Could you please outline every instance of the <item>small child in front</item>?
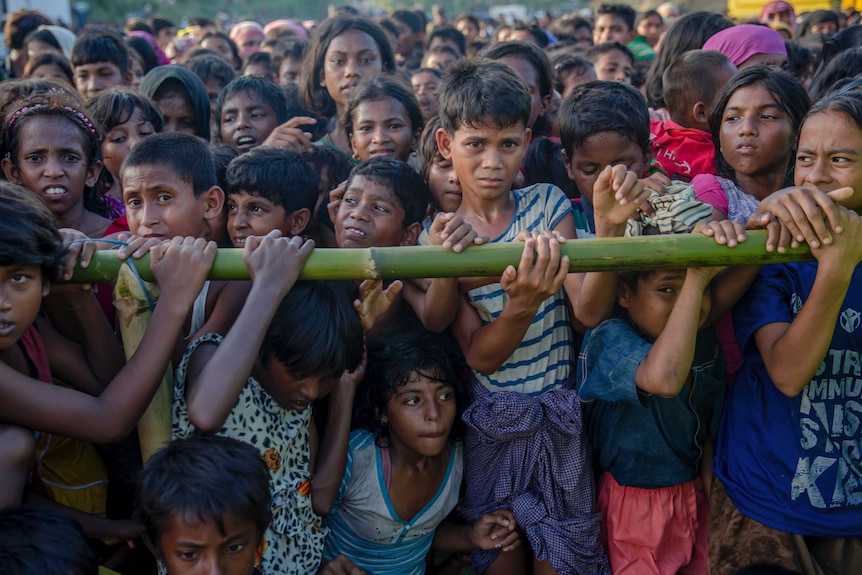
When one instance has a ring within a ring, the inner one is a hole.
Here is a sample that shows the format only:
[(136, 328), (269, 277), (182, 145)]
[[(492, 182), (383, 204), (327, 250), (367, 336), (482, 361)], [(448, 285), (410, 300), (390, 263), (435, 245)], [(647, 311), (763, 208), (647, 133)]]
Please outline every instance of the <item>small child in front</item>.
[(707, 506), (700, 471), (708, 440), (716, 435), (724, 396), (724, 368), (719, 345), (713, 330), (700, 331), (710, 311), (709, 283), (717, 268), (682, 269), (619, 273), (617, 317), (606, 320), (585, 335), (578, 368), (579, 392), (592, 442), (603, 473), (598, 485), (598, 510), (605, 514), (601, 534), (614, 574), (706, 574), (707, 547)]
[(141, 475), (136, 506), (136, 517), (144, 527), (144, 539), (147, 545), (166, 566), (168, 575), (191, 573), (210, 573), (217, 567), (219, 573), (226, 575), (260, 575), (254, 564), (263, 544), (263, 535), (271, 521), (269, 477), (267, 466), (253, 447), (238, 440), (212, 435), (201, 435), (173, 441), (149, 460)]
[(573, 356), (571, 323), (566, 298), (577, 286), (568, 286), (568, 257), (559, 257), (559, 237), (576, 238), (570, 203), (560, 189), (543, 183), (515, 191), (511, 189), (530, 140), (531, 97), (526, 84), (505, 64), (485, 60), (459, 62), (446, 75), (438, 93), (442, 128), (437, 131), (437, 144), (443, 158), (450, 160), (461, 184), (463, 199), (456, 213), (479, 234), (501, 241), (526, 240), (521, 263), (506, 269), (499, 282), (471, 289), (460, 303), (453, 331), (473, 372), (472, 403), (464, 412), (466, 498), (462, 513), (470, 523), (495, 509), (510, 509), (529, 540), (535, 559), (511, 555), (501, 559), (495, 550), (473, 552), (473, 567), (480, 573), (526, 572), (528, 561), (536, 573), (587, 574), (610, 573), (606, 555), (598, 543), (599, 519), (594, 512), (594, 490), (590, 451), (582, 428), (579, 400), (571, 382)]

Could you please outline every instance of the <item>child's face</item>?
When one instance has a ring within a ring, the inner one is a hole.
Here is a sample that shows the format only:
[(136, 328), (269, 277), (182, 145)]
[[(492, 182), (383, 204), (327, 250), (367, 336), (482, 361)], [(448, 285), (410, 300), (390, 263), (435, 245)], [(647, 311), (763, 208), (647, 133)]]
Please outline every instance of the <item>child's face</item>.
[(498, 59), (499, 62), (507, 65), (515, 71), (515, 73), (523, 79), (530, 91), (531, 103), (531, 115), (527, 127), (532, 129), (538, 117), (546, 113), (550, 98), (550, 94), (544, 98), (540, 92), (540, 87), (539, 72), (533, 64), (524, 57), (516, 55), (508, 55)]
[(244, 76), (261, 76), (274, 82), (276, 81), (276, 74), (271, 65), (263, 63), (254, 63), (256, 64), (251, 64), (245, 67)]
[[(673, 270), (661, 270), (639, 277), (637, 281), (637, 289), (636, 293), (624, 284), (620, 283), (619, 305), (626, 310), (632, 322), (646, 335), (652, 339), (656, 339), (664, 329), (684, 282), (686, 275), (686, 269), (677, 269)], [(699, 322), (699, 326), (703, 326), (710, 309), (709, 298), (705, 296), (702, 300)]]
[(722, 117), (720, 132), (720, 148), (723, 156), (727, 162), (737, 173), (751, 177), (784, 173), (792, 150), (794, 137), (792, 124), (787, 114), (766, 89), (758, 85), (751, 85), (739, 89), (729, 98)]
[(428, 182), (431, 194), (434, 202), (439, 209), (444, 212), (456, 212), (461, 203), (462, 199), (462, 193), (458, 177), (450, 160), (440, 159), (432, 162), (428, 174)]
[(439, 455), (445, 450), (456, 415), (456, 400), (452, 383), (434, 380), (415, 372), (405, 385), (397, 387), (387, 403), (385, 416), (389, 429), (389, 441), (391, 449), (426, 457), (433, 457)]
[(114, 126), (106, 135), (102, 147), (104, 165), (116, 180), (119, 176), (120, 166), (134, 146), (146, 137), (152, 135), (155, 131), (152, 125), (142, 110), (136, 108), (125, 123)]
[(355, 29), (351, 29), (335, 37), (330, 43), (325, 54), (323, 64), (323, 73), (320, 79), (320, 85), (326, 88), (328, 92), (339, 108), (345, 105), (350, 94), (362, 78), (374, 76), (382, 70), (382, 59), (378, 46), (372, 37), (366, 33)]
[(357, 176), (352, 179), (343, 197), (334, 222), (337, 243), (340, 248), (359, 248), (410, 245), (415, 243), (417, 234), (413, 228), (419, 225), (415, 224), (407, 229), (403, 228), (405, 213), (400, 201), (388, 186), (363, 176)]
[(576, 87), (587, 82), (597, 80), (595, 68), (592, 66), (586, 66), (582, 74), (578, 74), (576, 70), (572, 71), (569, 75), (564, 78), (563, 83), (563, 91), (561, 95), (562, 100), (565, 100), (572, 92)]
[[(284, 208), (261, 196), (250, 194), (241, 191), (227, 196), (227, 229), (234, 247), (243, 249), (247, 236), (264, 236), (273, 230), (278, 230), (286, 237), (290, 237), (300, 234), (304, 229), (309, 217), (308, 210), (304, 210), (304, 214), (293, 213), (288, 214)], [(302, 223), (296, 220), (302, 218)]]
[(597, 17), (594, 28), (593, 35), (593, 40), (595, 45), (614, 40), (627, 44), (634, 39), (634, 31), (630, 29), (624, 18), (620, 16), (612, 14), (602, 14)]
[(102, 168), (102, 162), (90, 162), (84, 143), (82, 129), (75, 125), (71, 119), (59, 116), (36, 116), (22, 121), (19, 130), (19, 150), (14, 162), (7, 157), (2, 160), (3, 169), (10, 181), (28, 188), (39, 196), (57, 217), (62, 217), (82, 202), (85, 188), (95, 185)]
[(170, 168), (160, 165), (129, 166), (121, 172), (122, 187), (128, 222), (131, 233), (139, 236), (167, 239), (177, 236), (208, 237), (208, 227), (207, 222), (220, 214), (224, 199), (223, 192), (217, 187), (212, 188), (195, 198), (192, 184), (181, 179)]
[(49, 289), (48, 284), (43, 279), (40, 266), (7, 265), (0, 267), (0, 354), (13, 347), (20, 339), (34, 321), (40, 309), (43, 297), (47, 296)]
[(353, 133), (350, 138), (351, 146), (358, 157), (363, 161), (376, 157), (389, 157), (403, 161), (409, 159), (416, 137), (412, 124), (403, 105), (392, 97), (381, 100), (362, 101), (355, 109), (353, 123)]
[(424, 118), (428, 119), (434, 117), (438, 112), (438, 106), (436, 94), (441, 79), (429, 72), (420, 72), (415, 74), (411, 78), (411, 83), (421, 109)]
[(808, 117), (801, 128), (795, 166), (795, 185), (800, 186), (813, 186), (827, 192), (842, 187), (852, 187), (854, 191), (853, 196), (848, 200), (842, 201), (842, 205), (857, 212), (862, 212), (862, 131), (851, 118), (840, 112), (834, 111), (826, 111)]
[(208, 98), (210, 105), (211, 118), (215, 119), (216, 117), (217, 100), (220, 93), (224, 86), (222, 82), (214, 78), (210, 78), (205, 83)]
[(479, 201), (494, 201), (507, 196), (517, 175), (531, 138), (531, 131), (521, 124), (501, 128), (491, 125), (477, 123), (477, 126), (462, 125), (451, 135), (442, 129), (437, 132), (438, 149), (443, 157), (451, 161), (464, 194), (475, 196)]
[(241, 154), (263, 143), (270, 134), (278, 125), (278, 119), (272, 107), (261, 98), (258, 94), (244, 91), (240, 91), (224, 101), (222, 110), (220, 132), (222, 141)]
[(638, 24), (637, 29), (638, 33), (646, 38), (650, 46), (655, 46), (660, 38), (663, 31), (664, 25), (663, 21), (660, 16), (653, 15), (647, 18), (643, 18)]
[(211, 49), (219, 53), (229, 64), (233, 65), (233, 51), (229, 43), (223, 38), (216, 36), (212, 36), (205, 39), (201, 42), (201, 47), (204, 48)]
[(278, 75), (279, 84), (284, 87), (293, 84), (298, 84), (301, 73), (302, 65), (302, 61), (294, 58), (285, 57), (282, 61), (279, 68)]
[(223, 516), (224, 534), (220, 531), (215, 521), (210, 517), (202, 521), (192, 517), (173, 516), (168, 530), (161, 534), (159, 545), (169, 575), (208, 575), (214, 573), (221, 575), (249, 575), (253, 570), (261, 535), (253, 521), (229, 512)]
[(446, 70), (458, 61), (457, 56), (446, 51), (440, 51), (442, 52), (432, 53), (427, 56), (423, 67), (437, 69), (442, 71)]
[(197, 125), (195, 111), (191, 101), (188, 95), (176, 91), (168, 93), (158, 100), (157, 103), (162, 112), (164, 119), (164, 132), (176, 132), (185, 133), (190, 135), (197, 136)]
[(68, 80), (64, 71), (56, 64), (45, 64), (40, 66), (39, 66), (32, 71), (30, 78), (37, 79), (53, 79), (58, 80), (68, 85)]
[(564, 151), (564, 162), (570, 179), (576, 183), (580, 192), (586, 199), (588, 203), (592, 204), (593, 187), (598, 176), (605, 167), (621, 164), (625, 166), (640, 177), (644, 173), (650, 158), (640, 147), (637, 143), (615, 131), (603, 131), (588, 136), (580, 147), (573, 149), (571, 158)]
[(619, 81), (630, 84), (633, 72), (633, 64), (627, 54), (615, 49), (600, 55), (594, 64), (595, 75), (597, 80), (606, 81)]
[(286, 367), (275, 357), (269, 357), (266, 361), (260, 364), (261, 368), (255, 370), (255, 375), (262, 386), (272, 397), (279, 406), (286, 410), (303, 411), (314, 401), (330, 394), (338, 381), (338, 377), (332, 376), (312, 375), (307, 377), (299, 378), (290, 373)]
[(112, 87), (124, 85), (126, 81), (118, 65), (114, 63), (105, 61), (78, 65), (74, 67), (74, 80), (75, 86), (85, 100), (89, 99), (100, 92)]

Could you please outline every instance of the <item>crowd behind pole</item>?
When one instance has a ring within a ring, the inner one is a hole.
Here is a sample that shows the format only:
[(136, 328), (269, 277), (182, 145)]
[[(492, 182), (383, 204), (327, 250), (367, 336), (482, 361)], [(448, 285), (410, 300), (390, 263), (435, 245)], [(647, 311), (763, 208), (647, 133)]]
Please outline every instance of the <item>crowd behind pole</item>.
[[(844, 575), (862, 572), (862, 29), (856, 10), (795, 13), (792, 3), (773, 0), (755, 17), (739, 21), (711, 12), (683, 12), (671, 2), (641, 13), (622, 3), (524, 20), (406, 9), (366, 15), (349, 6), (332, 7), (325, 21), (220, 22), (192, 17), (185, 28), (160, 15), (72, 31), (35, 10), (7, 15), (0, 99), (0, 571), (8, 575), (218, 573), (223, 575), (544, 574)], [(769, 231), (765, 250), (782, 252), (807, 243), (815, 262), (572, 274), (559, 245), (584, 239), (695, 233), (732, 251), (755, 228)], [(497, 277), (347, 282), (299, 281), (303, 264), (315, 249), (437, 245), (457, 253), (493, 241), (522, 245), (522, 258)], [(135, 341), (120, 333), (114, 299), (128, 296), (123, 286), (64, 283), (99, 250), (112, 250), (131, 265), (147, 253), (159, 298), (140, 280), (152, 316)], [(218, 248), (241, 248), (251, 281), (206, 280)], [(168, 370), (171, 414), (163, 429), (137, 428)]]

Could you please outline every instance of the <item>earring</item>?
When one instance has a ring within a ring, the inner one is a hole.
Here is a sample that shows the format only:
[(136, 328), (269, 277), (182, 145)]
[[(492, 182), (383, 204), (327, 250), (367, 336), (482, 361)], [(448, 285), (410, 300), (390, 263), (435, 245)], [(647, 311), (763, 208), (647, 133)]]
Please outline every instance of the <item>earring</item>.
[(358, 162), (360, 159), (358, 155), (358, 153), (354, 152), (352, 156), (353, 160)]

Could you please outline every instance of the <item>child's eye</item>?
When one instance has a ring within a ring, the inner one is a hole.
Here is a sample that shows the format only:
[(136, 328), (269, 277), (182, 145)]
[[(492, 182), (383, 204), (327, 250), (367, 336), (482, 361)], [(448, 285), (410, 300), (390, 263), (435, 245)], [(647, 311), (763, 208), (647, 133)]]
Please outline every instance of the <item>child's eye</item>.
[(178, 558), (184, 561), (195, 561), (200, 557), (199, 553), (190, 551), (184, 552), (177, 552), (176, 554)]
[(126, 205), (129, 208), (136, 208), (141, 206), (142, 204), (141, 200), (136, 198), (132, 198), (125, 201)]
[(443, 401), (447, 401), (453, 398), (454, 396), (453, 392), (448, 391), (446, 392), (442, 392), (439, 396), (439, 400)]
[(404, 402), (405, 405), (412, 406), (418, 405), (420, 401), (418, 397), (408, 397)]
[(735, 115), (728, 115), (725, 119), (726, 123), (727, 122), (735, 121), (739, 119), (739, 116), (734, 114)]
[(260, 206), (252, 206), (249, 210), (249, 212), (254, 213), (263, 213), (266, 211)]
[(660, 287), (658, 291), (664, 294), (668, 294), (669, 295), (675, 293), (675, 289), (672, 287), (667, 286), (665, 287)]
[(42, 160), (42, 156), (37, 154), (30, 154), (25, 157), (25, 161), (29, 163), (37, 163)]
[(796, 159), (797, 163), (807, 163), (812, 161), (812, 158), (808, 156), (799, 155), (798, 154)]
[(116, 144), (122, 143), (126, 141), (126, 139), (125, 135), (119, 134), (108, 139), (112, 143), (118, 143)]
[(403, 128), (405, 126), (402, 124), (394, 123), (396, 124), (391, 124), (388, 129), (393, 130), (398, 130)]
[(155, 132), (151, 130), (142, 130), (138, 132), (138, 135), (142, 137), (146, 137), (153, 134)]
[(24, 273), (18, 273), (11, 276), (11, 284), (21, 284), (25, 283), (33, 277), (29, 275)]
[(237, 205), (233, 203), (228, 203), (227, 208), (228, 212), (231, 213), (236, 212), (237, 210)]
[(235, 117), (233, 116), (224, 116), (222, 119), (222, 124), (231, 123), (235, 121)]
[(383, 213), (389, 213), (389, 209), (385, 206), (379, 205), (375, 205), (374, 208), (375, 210), (380, 212)]
[(349, 204), (351, 205), (356, 204), (359, 202), (353, 197), (346, 197), (342, 199), (345, 204)]
[(364, 65), (368, 65), (375, 62), (375, 58), (362, 58), (360, 61), (360, 63)]
[(169, 194), (159, 194), (157, 197), (157, 201), (162, 202), (166, 202), (171, 200), (172, 196)]
[(246, 543), (236, 543), (226, 546), (226, 550), (228, 554), (235, 554), (240, 552), (246, 547)]
[(79, 162), (80, 158), (80, 157), (76, 155), (72, 154), (66, 154), (68, 155), (64, 156), (64, 161), (71, 163)]
[(832, 160), (833, 163), (846, 163), (850, 162), (850, 159), (845, 157), (834, 157)]
[(580, 171), (583, 175), (588, 177), (593, 176), (597, 173), (598, 169), (596, 168), (592, 168), (590, 169), (581, 169)]
[(335, 58), (330, 60), (330, 63), (336, 66), (340, 66), (344, 64), (344, 60), (343, 59)]

